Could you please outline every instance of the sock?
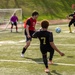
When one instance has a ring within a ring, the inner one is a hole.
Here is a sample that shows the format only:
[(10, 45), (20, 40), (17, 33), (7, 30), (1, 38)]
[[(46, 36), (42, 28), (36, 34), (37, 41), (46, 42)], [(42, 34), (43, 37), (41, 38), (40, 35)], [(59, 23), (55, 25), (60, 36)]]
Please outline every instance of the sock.
[(48, 68), (48, 66), (47, 55), (43, 55), (43, 61), (45, 65), (46, 68)]
[(11, 26), (11, 31), (12, 33), (13, 26)]
[(18, 29), (18, 27), (16, 27), (16, 32)]
[(26, 49), (27, 48), (23, 48), (22, 53), (23, 55), (25, 53)]
[(71, 27), (69, 27), (69, 31), (72, 32)]

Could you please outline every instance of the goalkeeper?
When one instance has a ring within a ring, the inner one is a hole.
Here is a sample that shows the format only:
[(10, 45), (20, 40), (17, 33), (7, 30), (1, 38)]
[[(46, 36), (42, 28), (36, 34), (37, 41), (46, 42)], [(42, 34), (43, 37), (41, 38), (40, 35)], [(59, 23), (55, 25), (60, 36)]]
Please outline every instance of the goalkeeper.
[(14, 25), (16, 28), (16, 32), (18, 32), (17, 22), (18, 20), (18, 16), (17, 18), (16, 13), (13, 13), (15, 14), (11, 17), (10, 22), (11, 20), (11, 33)]

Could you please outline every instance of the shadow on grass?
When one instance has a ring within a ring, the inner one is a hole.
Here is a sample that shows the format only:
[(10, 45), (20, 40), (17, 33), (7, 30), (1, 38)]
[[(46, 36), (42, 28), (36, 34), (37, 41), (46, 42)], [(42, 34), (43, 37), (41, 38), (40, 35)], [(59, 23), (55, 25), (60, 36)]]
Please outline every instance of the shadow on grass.
[(26, 57), (24, 58), (29, 59), (33, 61), (37, 62), (39, 62), (37, 61), (42, 62), (43, 59), (41, 58), (32, 58)]
[[(63, 75), (61, 74), (55, 70), (50, 71), (52, 72), (47, 73), (47, 75)], [(39, 62), (37, 61), (42, 62), (42, 58), (36, 58), (38, 59), (34, 58), (24, 57), (27, 59), (29, 59), (33, 61), (37, 62)], [(58, 66), (58, 64), (53, 64), (54, 66)], [(38, 63), (41, 64), (43, 63)]]
[(54, 75), (52, 74), (49, 72), (49, 73), (46, 74), (50, 75)]
[(50, 71), (56, 75), (63, 75), (59, 73), (55, 70)]
[(75, 56), (67, 56), (67, 58), (73, 58)]

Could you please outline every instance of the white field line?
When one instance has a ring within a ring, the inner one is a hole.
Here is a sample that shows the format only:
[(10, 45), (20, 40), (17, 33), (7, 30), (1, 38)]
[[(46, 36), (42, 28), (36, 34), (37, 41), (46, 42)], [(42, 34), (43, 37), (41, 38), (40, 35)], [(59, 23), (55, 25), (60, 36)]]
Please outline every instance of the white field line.
[[(26, 61), (14, 60), (0, 60), (0, 62), (7, 62), (16, 63), (14, 62), (19, 63), (29, 63), (32, 64), (30, 63), (35, 64), (43, 64), (43, 62), (39, 62), (31, 61)], [(75, 64), (71, 64), (61, 63), (54, 63), (54, 65), (58, 65), (67, 66), (75, 66)]]
[[(18, 45), (22, 45), (23, 42), (24, 44), (25, 40), (22, 40), (17, 42), (13, 41), (0, 41), (0, 46), (2, 46), (4, 44), (13, 44)], [(57, 44), (55, 45), (64, 46), (75, 46), (75, 44), (65, 44), (67, 45), (63, 44)], [(39, 44), (31, 44), (31, 46), (35, 45), (33, 46), (41, 45)], [(20, 44), (20, 43), (21, 43), (22, 44)]]

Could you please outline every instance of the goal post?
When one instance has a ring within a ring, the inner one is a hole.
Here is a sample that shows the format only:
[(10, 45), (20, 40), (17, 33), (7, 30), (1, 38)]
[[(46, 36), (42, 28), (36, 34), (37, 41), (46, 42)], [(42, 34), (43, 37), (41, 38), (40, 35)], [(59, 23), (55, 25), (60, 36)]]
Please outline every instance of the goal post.
[[(22, 23), (22, 9), (21, 8), (17, 8), (15, 9), (0, 9), (0, 31), (9, 30), (11, 25), (10, 24), (10, 19), (14, 14), (15, 12), (19, 20), (18, 23), (18, 25), (22, 25), (19, 23)], [(19, 28), (21, 27), (23, 26), (19, 26)]]

